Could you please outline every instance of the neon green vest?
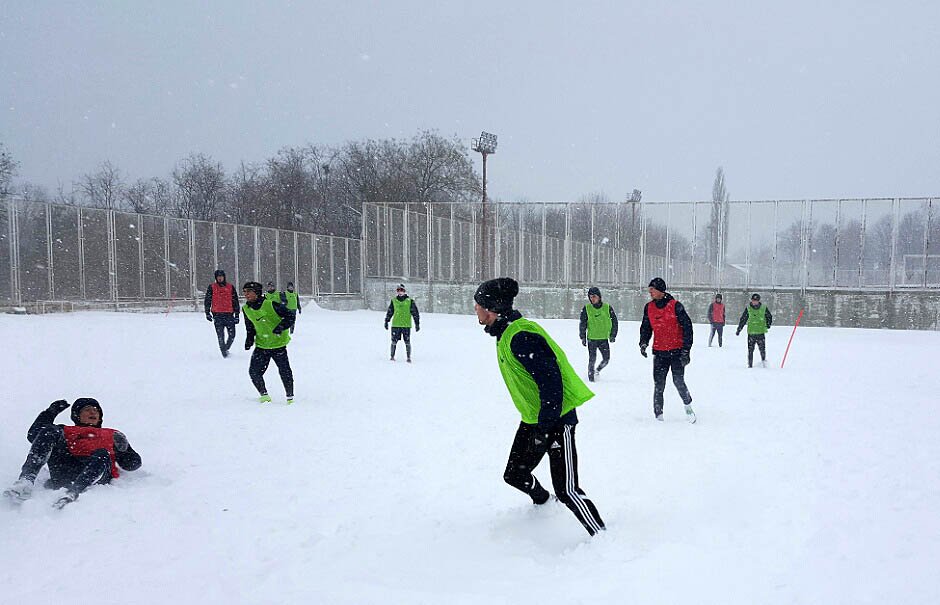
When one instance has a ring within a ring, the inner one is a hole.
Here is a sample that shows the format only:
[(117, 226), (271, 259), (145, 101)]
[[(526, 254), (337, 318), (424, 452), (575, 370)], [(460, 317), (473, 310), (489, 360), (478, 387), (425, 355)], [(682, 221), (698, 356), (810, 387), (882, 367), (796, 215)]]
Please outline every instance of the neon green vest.
[(283, 320), (274, 309), (272, 300), (266, 296), (260, 308), (254, 310), (247, 304), (243, 305), (242, 310), (244, 315), (253, 325), (255, 329), (255, 343), (257, 348), (264, 349), (275, 349), (287, 346), (290, 340), (289, 330), (285, 330), (278, 334), (274, 334), (273, 329)]
[(409, 297), (400, 302), (396, 296), (392, 301), (394, 312), (392, 319), (392, 327), (397, 328), (412, 328), (412, 322), (411, 311), (412, 301)]
[(768, 331), (766, 321), (766, 308), (762, 305), (756, 308), (749, 304), (747, 308), (748, 316), (747, 329), (748, 335), (755, 335), (764, 334)]
[(605, 302), (599, 309), (595, 308), (593, 304), (588, 304), (584, 306), (587, 317), (587, 331), (586, 335), (589, 340), (605, 340), (609, 339), (612, 329), (612, 321), (610, 313), (610, 305)]
[(287, 308), (292, 311), (296, 311), (298, 308), (298, 293), (296, 292), (286, 291), (282, 293), (286, 299), (287, 303)]
[(511, 353), (511, 341), (516, 334), (523, 331), (538, 334), (544, 338), (554, 353), (560, 370), (563, 384), (562, 416), (592, 398), (594, 394), (584, 383), (571, 366), (564, 352), (539, 325), (532, 321), (521, 318), (510, 323), (499, 340), (497, 346), (497, 356), (501, 373), (514, 404), (521, 414), (523, 423), (537, 425), (541, 404), (538, 387), (535, 381), (519, 360)]

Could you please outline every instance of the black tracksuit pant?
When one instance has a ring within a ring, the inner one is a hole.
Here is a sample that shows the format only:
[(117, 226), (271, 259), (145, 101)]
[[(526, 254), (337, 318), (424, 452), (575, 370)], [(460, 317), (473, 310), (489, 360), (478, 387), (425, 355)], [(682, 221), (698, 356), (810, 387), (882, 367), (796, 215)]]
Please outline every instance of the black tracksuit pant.
[[(213, 320), (220, 350), (224, 355), (230, 348), (234, 340), (236, 332), (234, 314), (226, 313), (213, 313)], [(224, 335), (227, 330), (227, 339)]]
[(401, 328), (392, 327), (391, 334), (390, 357), (394, 359), (396, 351), (397, 342), (400, 340), (404, 340), (406, 347), (406, 355), (409, 360), (411, 356), (411, 344), (410, 340), (411, 328), (399, 327)]
[(43, 428), (33, 441), (28, 455), (20, 473), (20, 478), (35, 481), (37, 474), (43, 466), (49, 463), (52, 476), (58, 479), (51, 487), (66, 487), (72, 494), (79, 494), (95, 483), (108, 483), (111, 478), (111, 460), (107, 449), (97, 449), (88, 456), (75, 456), (68, 452), (63, 430), (61, 426), (54, 425)]
[(610, 349), (609, 340), (588, 340), (587, 343), (589, 357), (588, 374), (589, 379), (593, 380), (595, 372), (595, 363), (598, 349), (601, 353), (602, 361), (597, 367), (596, 371), (599, 372), (606, 367), (610, 359)]
[(520, 423), (513, 442), (503, 479), (510, 485), (529, 495), (535, 504), (544, 504), (550, 495), (532, 473), (548, 452), (553, 487), (557, 498), (568, 507), (592, 536), (606, 527), (592, 501), (586, 498), (578, 483), (577, 456), (575, 441), (575, 425), (563, 424), (549, 433), (547, 442), (541, 441), (542, 434), (535, 425)]
[(766, 361), (766, 355), (765, 334), (755, 334), (757, 335), (748, 334), (748, 340), (747, 344), (748, 348), (748, 367), (752, 367), (755, 344), (758, 346), (762, 361)]
[(653, 375), (654, 379), (654, 396), (653, 401), (654, 413), (657, 417), (663, 413), (664, 399), (664, 393), (667, 375), (671, 369), (674, 384), (683, 402), (687, 405), (691, 403), (692, 399), (684, 379), (684, 366), (681, 359), (681, 349), (666, 351), (654, 351)]
[(274, 349), (263, 349), (255, 346), (251, 359), (249, 369), (249, 375), (260, 395), (268, 394), (263, 376), (269, 366), (269, 362), (273, 359), (278, 369), (287, 397), (293, 397), (294, 391), (294, 381), (286, 347)]
[(723, 332), (724, 324), (712, 323), (711, 326), (711, 330), (708, 343), (708, 346), (711, 346), (714, 337), (717, 333), (718, 339), (718, 346), (722, 348), (723, 340)]

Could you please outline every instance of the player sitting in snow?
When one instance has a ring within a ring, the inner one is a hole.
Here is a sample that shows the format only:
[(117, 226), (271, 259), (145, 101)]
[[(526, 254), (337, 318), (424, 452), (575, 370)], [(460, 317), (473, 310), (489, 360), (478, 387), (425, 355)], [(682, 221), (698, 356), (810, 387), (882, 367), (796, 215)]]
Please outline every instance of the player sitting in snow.
[(39, 414), (28, 430), (27, 438), (32, 444), (18, 480), (2, 494), (13, 501), (24, 501), (29, 498), (38, 473), (47, 463), (51, 477), (44, 485), (52, 489), (66, 488), (65, 494), (53, 504), (58, 509), (75, 500), (93, 483), (108, 483), (119, 476), (118, 466), (127, 471), (137, 470), (141, 465), (141, 457), (130, 445), (123, 433), (114, 429), (102, 427), (103, 413), (99, 402), (92, 398), (79, 398), (71, 405), (71, 418), (76, 426), (54, 425), (55, 417), (70, 406), (66, 400), (57, 400)]

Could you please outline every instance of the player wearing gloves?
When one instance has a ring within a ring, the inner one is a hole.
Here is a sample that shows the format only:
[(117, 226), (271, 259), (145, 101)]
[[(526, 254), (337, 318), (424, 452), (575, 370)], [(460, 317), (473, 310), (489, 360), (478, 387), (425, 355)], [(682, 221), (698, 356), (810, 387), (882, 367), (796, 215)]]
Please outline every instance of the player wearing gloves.
[(267, 296), (263, 293), (261, 284), (257, 282), (247, 282), (242, 289), (247, 303), (242, 308), (246, 321), (247, 336), (244, 350), (249, 350), (254, 346), (249, 368), (249, 375), (259, 394), (259, 400), (262, 404), (271, 402), (263, 376), (273, 358), (278, 369), (286, 394), (288, 404), (293, 403), (294, 391), (294, 381), (286, 347), (290, 340), (290, 328), (293, 324), (294, 316), (285, 303), (281, 302), (277, 295)]
[(746, 324), (748, 339), (747, 344), (749, 369), (753, 366), (753, 356), (755, 344), (759, 347), (762, 367), (766, 367), (766, 352), (765, 335), (772, 326), (773, 317), (769, 309), (761, 303), (761, 295), (755, 292), (751, 298), (750, 302), (742, 314), (736, 332), (736, 336), (740, 334)]
[(692, 399), (684, 379), (685, 368), (690, 362), (690, 352), (693, 342), (693, 330), (692, 323), (682, 304), (667, 293), (665, 281), (657, 276), (649, 283), (650, 300), (644, 308), (639, 341), (641, 355), (647, 358), (647, 347), (652, 336), (653, 340), (654, 413), (656, 420), (663, 421), (664, 392), (667, 375), (671, 370), (674, 384), (684, 404), (688, 421), (694, 424), (697, 420), (691, 405)]
[(485, 332), (496, 338), (496, 349), (499, 368), (512, 400), (522, 417), (513, 442), (503, 479), (510, 485), (527, 494), (536, 505), (548, 502), (550, 495), (532, 473), (547, 453), (549, 458), (553, 486), (557, 498), (571, 510), (591, 536), (606, 528), (592, 500), (588, 499), (578, 483), (577, 454), (575, 443), (575, 430), (578, 420), (576, 408), (594, 396), (570, 365), (564, 352), (538, 324), (525, 318), (513, 308), (513, 301), (518, 292), (518, 283), (510, 278), (499, 278), (481, 283), (474, 296), (475, 310), (480, 324), (485, 326)]
[(579, 326), (579, 335), (583, 346), (587, 346), (589, 355), (588, 366), (588, 378), (592, 383), (595, 379), (595, 363), (597, 353), (599, 349), (603, 358), (596, 370), (598, 374), (608, 365), (610, 357), (610, 348), (609, 343), (614, 343), (618, 332), (618, 322), (616, 314), (611, 306), (607, 303), (602, 301), (601, 293), (598, 287), (591, 287), (588, 291), (589, 304), (585, 305), (581, 312)]
[[(226, 282), (226, 273), (220, 269), (214, 272), (214, 282), (207, 287), (204, 302), (206, 320), (214, 322), (220, 350), (223, 357), (227, 357), (232, 343), (235, 337), (235, 325), (239, 323), (239, 301), (235, 287)], [(227, 330), (227, 339), (224, 337)]]
[(60, 508), (78, 499), (79, 495), (95, 483), (108, 483), (119, 476), (119, 469), (134, 471), (142, 465), (141, 457), (130, 445), (123, 433), (114, 429), (102, 427), (103, 412), (97, 400), (90, 398), (79, 398), (71, 405), (71, 418), (75, 426), (54, 425), (55, 417), (70, 406), (66, 400), (57, 400), (39, 414), (27, 432), (27, 439), (32, 444), (18, 480), (2, 494), (13, 502), (22, 502), (30, 497), (37, 476), (42, 467), (48, 465), (50, 477), (45, 483), (46, 488), (66, 490), (53, 506)]
[(410, 339), (412, 320), (414, 320), (415, 332), (420, 331), (420, 317), (417, 305), (414, 300), (408, 297), (404, 284), (399, 284), (396, 290), (396, 297), (391, 299), (384, 322), (384, 328), (388, 331), (390, 320), (392, 327), (391, 336), (390, 361), (395, 360), (397, 342), (403, 339), (406, 346), (407, 363), (411, 363), (411, 344)]

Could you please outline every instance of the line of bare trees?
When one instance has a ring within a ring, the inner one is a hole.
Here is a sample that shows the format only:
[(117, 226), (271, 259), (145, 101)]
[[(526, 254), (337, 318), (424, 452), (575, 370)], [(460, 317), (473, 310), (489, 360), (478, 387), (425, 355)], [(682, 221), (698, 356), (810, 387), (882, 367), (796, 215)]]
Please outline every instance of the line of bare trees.
[[(168, 177), (142, 178), (129, 182), (120, 168), (108, 160), (67, 187), (60, 186), (55, 194), (28, 183), (18, 185), (16, 193), (27, 199), (202, 220), (230, 222), (351, 237), (360, 236), (362, 202), (469, 202), (478, 199), (482, 186), (464, 145), (457, 137), (447, 138), (434, 131), (421, 131), (409, 140), (390, 139), (355, 141), (336, 147), (309, 144), (303, 147), (286, 147), (261, 163), (242, 163), (230, 172), (208, 155), (195, 153), (179, 161)], [(11, 193), (18, 163), (0, 145), (0, 194)]]

